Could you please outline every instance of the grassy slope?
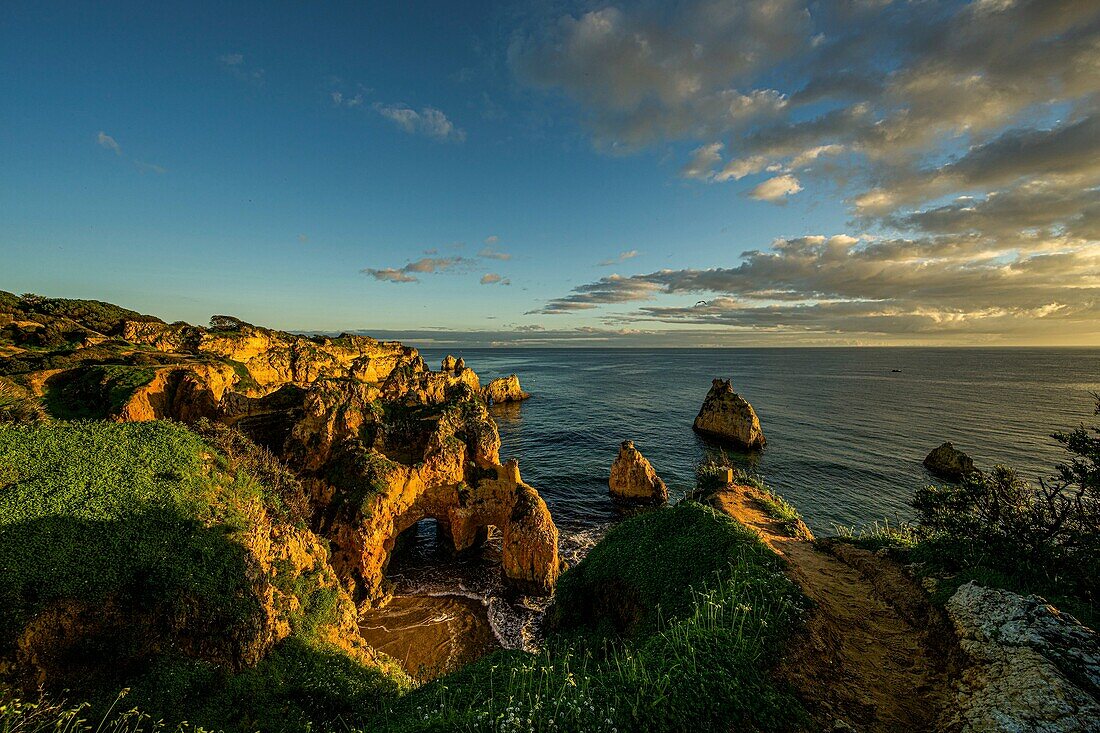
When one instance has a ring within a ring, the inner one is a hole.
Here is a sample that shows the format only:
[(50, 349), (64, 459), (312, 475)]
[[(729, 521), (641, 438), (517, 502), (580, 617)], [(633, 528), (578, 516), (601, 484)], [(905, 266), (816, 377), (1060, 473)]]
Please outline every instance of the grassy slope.
[[(777, 731), (795, 729), (806, 719), (799, 702), (770, 678), (770, 668), (798, 619), (801, 596), (781, 572), (780, 561), (745, 527), (701, 504), (689, 502), (634, 517), (613, 528), (580, 564), (563, 576), (553, 616), (558, 627), (540, 655), (500, 652), (418, 690), (397, 703), (383, 722), (383, 730), (555, 731), (566, 730), (670, 731), (728, 729)], [(628, 611), (615, 610), (616, 598)]]
[[(194, 433), (177, 424), (84, 422), (22, 427), (0, 426), (0, 656), (6, 654), (30, 617), (54, 603), (72, 598), (94, 606), (108, 600), (139, 613), (165, 608), (199, 617), (204, 629), (247, 633), (262, 611), (253, 587), (256, 571), (239, 539), (251, 522), (243, 508), (258, 497), (275, 510), (280, 502), (247, 472), (230, 470), (224, 458)], [(71, 695), (109, 700), (122, 685), (134, 688), (130, 702), (167, 719), (185, 719), (228, 730), (299, 730), (331, 724), (338, 718), (360, 725), (379, 707), (381, 698), (399, 694), (401, 683), (316, 641), (311, 634), (332, 612), (332, 594), (304, 575), (283, 580), (276, 575), (271, 581), (286, 584), (298, 597), (305, 611), (292, 621), (296, 634), (276, 647), (258, 666), (230, 675), (223, 664), (194, 659), (162, 647), (136, 664), (127, 656), (146, 640), (114, 637), (84, 650), (87, 654), (119, 654), (127, 664), (97, 664), (118, 670), (110, 679), (80, 678)]]

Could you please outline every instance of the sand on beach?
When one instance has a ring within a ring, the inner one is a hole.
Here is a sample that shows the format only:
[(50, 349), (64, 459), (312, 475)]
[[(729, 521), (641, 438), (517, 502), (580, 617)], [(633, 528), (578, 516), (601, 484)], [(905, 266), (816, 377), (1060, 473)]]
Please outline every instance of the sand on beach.
[(370, 646), (397, 659), (414, 678), (423, 681), (433, 679), (471, 662), (500, 646), (491, 629), (485, 607), (478, 600), (454, 595), (396, 595), (383, 608), (362, 610), (359, 623), (362, 636)]

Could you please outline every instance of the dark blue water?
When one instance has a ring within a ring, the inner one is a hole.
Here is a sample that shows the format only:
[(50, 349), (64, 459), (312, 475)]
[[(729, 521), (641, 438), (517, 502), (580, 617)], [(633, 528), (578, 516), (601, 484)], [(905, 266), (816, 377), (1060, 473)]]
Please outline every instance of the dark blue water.
[[(798, 507), (814, 530), (828, 534), (837, 525), (853, 526), (911, 515), (907, 503), (915, 489), (934, 480), (920, 465), (927, 452), (947, 439), (972, 456), (981, 468), (1001, 463), (1013, 466), (1030, 478), (1049, 474), (1064, 453), (1048, 435), (1089, 421), (1095, 405), (1089, 391), (1100, 391), (1100, 350), (842, 348), (834, 349), (706, 349), (694, 350), (538, 349), (485, 349), (460, 352), (484, 380), (515, 372), (533, 397), (525, 403), (492, 408), (503, 440), (502, 457), (518, 457), (523, 478), (541, 492), (561, 529), (572, 534), (613, 520), (616, 515), (608, 495), (607, 476), (621, 440), (632, 439), (678, 497), (691, 487), (694, 464), (703, 456), (707, 445), (691, 431), (692, 422), (714, 377), (727, 377), (757, 410), (769, 445), (761, 454), (736, 456)], [(435, 366), (445, 353), (426, 349), (423, 356)]]

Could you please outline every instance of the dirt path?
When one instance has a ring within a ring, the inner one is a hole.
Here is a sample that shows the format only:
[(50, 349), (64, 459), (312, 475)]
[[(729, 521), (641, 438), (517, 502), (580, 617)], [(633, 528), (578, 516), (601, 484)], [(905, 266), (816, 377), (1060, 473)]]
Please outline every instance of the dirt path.
[(844, 548), (839, 557), (816, 548), (810, 539), (787, 536), (781, 523), (766, 516), (755, 499), (756, 490), (746, 487), (731, 487), (715, 495), (716, 506), (760, 534), (764, 541), (789, 562), (788, 574), (816, 604), (808, 620), (806, 637), (792, 643), (792, 652), (780, 667), (780, 673), (797, 689), (823, 730), (890, 731), (920, 732), (933, 730), (946, 692), (945, 677), (930, 649), (925, 626), (918, 617), (926, 606), (918, 589), (895, 568), (872, 568), (885, 563), (866, 551)]

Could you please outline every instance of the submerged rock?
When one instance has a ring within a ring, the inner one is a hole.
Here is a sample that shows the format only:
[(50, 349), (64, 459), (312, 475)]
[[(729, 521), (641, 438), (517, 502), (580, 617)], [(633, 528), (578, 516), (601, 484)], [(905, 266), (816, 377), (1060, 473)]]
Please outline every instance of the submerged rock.
[(749, 402), (734, 391), (729, 380), (715, 379), (693, 424), (693, 429), (702, 435), (749, 449), (763, 448), (766, 442), (757, 414)]
[(950, 442), (946, 442), (929, 453), (922, 464), (932, 473), (942, 478), (954, 481), (960, 480), (966, 475), (976, 470), (973, 460), (965, 453), (956, 449)]
[(491, 404), (499, 404), (509, 402), (518, 402), (529, 398), (530, 394), (523, 391), (517, 375), (512, 375), (491, 380), (482, 390), (483, 397)]
[(1023, 596), (1003, 590), (987, 588), (971, 582), (959, 588), (944, 606), (959, 638), (959, 644), (971, 662), (956, 685), (955, 701), (940, 729), (956, 731), (1046, 731), (1052, 732), (1093, 731), (1100, 729), (1100, 704), (1096, 698), (1100, 690), (1100, 643), (1095, 632), (1035, 596)]
[(631, 440), (622, 441), (618, 455), (611, 467), (609, 482), (610, 493), (613, 498), (624, 501), (638, 503), (662, 503), (668, 500), (667, 488), (650, 463), (635, 447)]

